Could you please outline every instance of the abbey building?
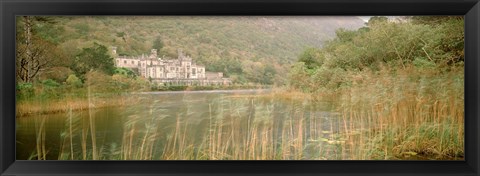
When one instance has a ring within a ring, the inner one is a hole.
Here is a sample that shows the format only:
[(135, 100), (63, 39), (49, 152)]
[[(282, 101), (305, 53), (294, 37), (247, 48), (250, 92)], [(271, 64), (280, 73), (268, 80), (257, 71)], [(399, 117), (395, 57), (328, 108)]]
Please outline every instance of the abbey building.
[(152, 48), (150, 54), (133, 57), (129, 56), (117, 56), (116, 47), (112, 47), (113, 56), (116, 56), (115, 61), (115, 67), (121, 67), (128, 68), (133, 70), (143, 77), (148, 79), (153, 82), (174, 85), (226, 85), (231, 84), (231, 80), (228, 78), (224, 78), (222, 72), (208, 72), (205, 70), (205, 66), (196, 64), (190, 56), (186, 56), (179, 48), (177, 59), (171, 59), (161, 58), (157, 56), (157, 50)]

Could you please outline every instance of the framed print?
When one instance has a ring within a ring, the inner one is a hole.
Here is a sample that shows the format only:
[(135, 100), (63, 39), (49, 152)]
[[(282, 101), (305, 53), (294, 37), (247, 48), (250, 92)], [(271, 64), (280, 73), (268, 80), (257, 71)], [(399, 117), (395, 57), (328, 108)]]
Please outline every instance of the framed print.
[(478, 1), (362, 1), (229, 1), (181, 1), (61, 1), (1, 1), (1, 77), (1, 175), (242, 175), (247, 174), (298, 175), (478, 175), (479, 164), (478, 129), (478, 78), (479, 8)]

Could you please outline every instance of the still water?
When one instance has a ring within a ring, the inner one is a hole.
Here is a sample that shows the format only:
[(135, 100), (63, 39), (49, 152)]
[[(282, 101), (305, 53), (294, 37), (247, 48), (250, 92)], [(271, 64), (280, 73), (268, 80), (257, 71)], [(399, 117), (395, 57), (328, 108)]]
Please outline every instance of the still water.
[[(325, 142), (341, 129), (342, 122), (330, 103), (322, 102), (313, 103), (304, 98), (281, 98), (273, 96), (269, 96), (270, 90), (218, 90), (214, 91), (186, 91), (133, 93), (126, 96), (134, 100), (131, 105), (119, 107), (93, 108), (88, 110), (22, 117), (16, 119), (16, 156), (18, 160), (36, 159), (40, 156), (44, 156), (48, 160), (80, 160), (84, 159), (117, 160), (139, 160), (188, 159), (322, 159), (329, 158), (318, 152), (317, 143)], [(332, 153), (334, 149), (326, 149), (322, 152)]]

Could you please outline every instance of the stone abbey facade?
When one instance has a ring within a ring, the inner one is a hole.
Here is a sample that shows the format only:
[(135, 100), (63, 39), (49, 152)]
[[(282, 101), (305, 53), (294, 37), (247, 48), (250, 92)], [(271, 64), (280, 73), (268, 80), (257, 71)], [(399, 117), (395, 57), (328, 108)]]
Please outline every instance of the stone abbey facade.
[(150, 80), (153, 82), (171, 85), (226, 85), (231, 84), (231, 80), (228, 78), (224, 78), (222, 72), (208, 72), (205, 70), (205, 66), (196, 64), (191, 57), (184, 54), (180, 48), (178, 51), (178, 59), (171, 59), (161, 58), (157, 56), (157, 50), (153, 48), (149, 54), (144, 54), (140, 56), (133, 57), (129, 56), (117, 56), (116, 47), (112, 47), (112, 51), (115, 58), (115, 67), (122, 67), (131, 69), (135, 71), (141, 76)]

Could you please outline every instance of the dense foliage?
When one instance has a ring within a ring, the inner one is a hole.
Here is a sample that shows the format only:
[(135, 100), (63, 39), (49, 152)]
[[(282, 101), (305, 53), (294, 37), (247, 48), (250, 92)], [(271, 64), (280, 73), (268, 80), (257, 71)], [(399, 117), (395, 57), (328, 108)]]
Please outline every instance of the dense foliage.
[(105, 73), (106, 74), (111, 75), (114, 73), (115, 69), (113, 58), (109, 55), (108, 50), (105, 46), (94, 43), (94, 46), (86, 48), (83, 48), (81, 53), (76, 56), (73, 63), (73, 67), (76, 73), (83, 75), (87, 73), (88, 71), (93, 70), (99, 70)]
[(295, 88), (310, 92), (319, 92), (333, 91), (342, 87), (350, 87), (356, 80), (357, 75), (368, 72), (377, 72), (383, 69), (388, 68), (394, 72), (412, 67), (417, 70), (428, 70), (443, 73), (456, 69), (462, 69), (464, 60), (464, 42), (463, 19), (458, 17), (416, 17), (400, 19), (396, 21), (390, 21), (385, 18), (374, 17), (369, 22), (367, 27), (356, 30), (337, 30), (335, 39), (331, 40), (322, 49), (310, 48), (305, 50), (300, 56), (297, 64), (293, 66), (290, 75), (290, 85)]

